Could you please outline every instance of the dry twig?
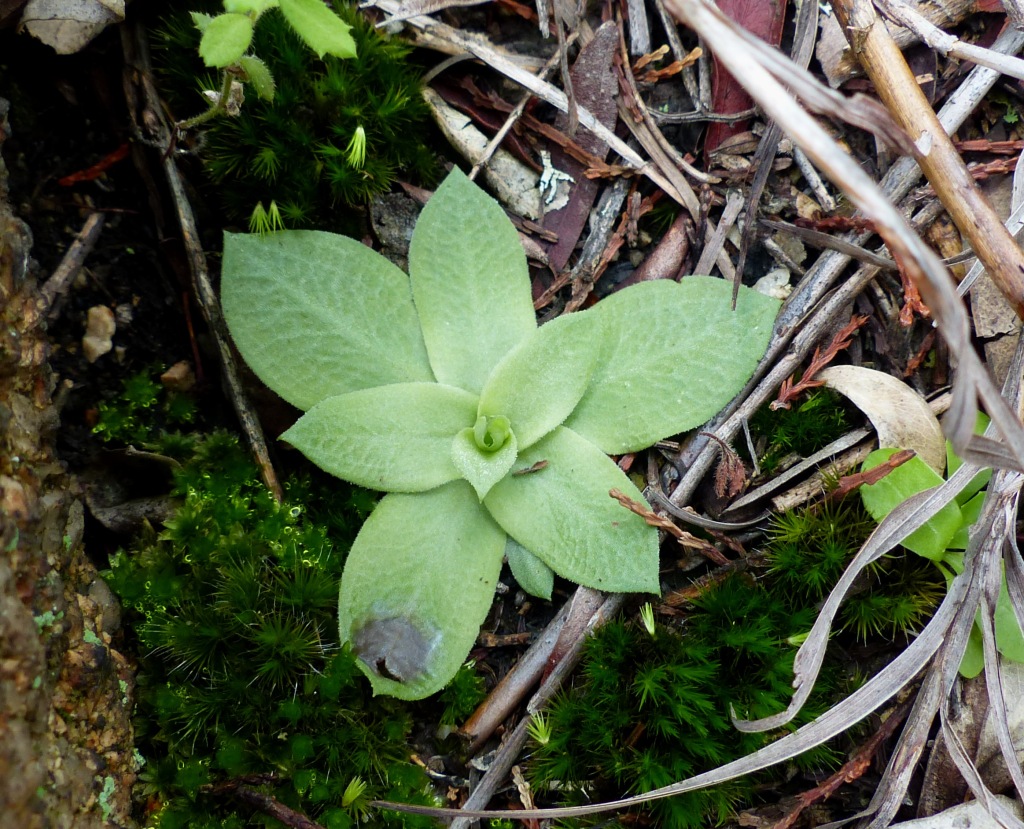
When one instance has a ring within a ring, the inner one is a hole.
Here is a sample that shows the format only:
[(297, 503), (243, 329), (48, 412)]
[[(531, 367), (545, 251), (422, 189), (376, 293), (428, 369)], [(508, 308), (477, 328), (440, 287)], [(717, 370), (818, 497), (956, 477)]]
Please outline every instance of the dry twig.
[[(835, 13), (883, 102), (914, 142), (918, 162), (948, 212), (1018, 316), (1024, 318), (1024, 255), (991, 206), (975, 185), (960, 155), (946, 135), (933, 110), (885, 25), (876, 14), (870, 0), (838, 0), (834, 4)], [(927, 288), (919, 286), (927, 304), (934, 309), (933, 302), (927, 301)]]
[(90, 214), (57, 267), (41, 288), (40, 293), (48, 310), (52, 307), (57, 297), (65, 292), (79, 272), (99, 237), (104, 224), (104, 215), (101, 211)]
[(272, 465), (262, 429), (244, 391), (217, 295), (212, 286), (195, 219), (174, 154), (171, 129), (165, 118), (158, 94), (153, 83), (146, 40), (140, 28), (125, 25), (121, 30), (125, 62), (124, 86), (132, 117), (133, 128), (139, 140), (160, 150), (162, 167), (177, 210), (183, 242), (187, 252), (195, 295), (216, 343), (229, 396), (265, 484), (278, 501), (283, 500), (283, 491)]

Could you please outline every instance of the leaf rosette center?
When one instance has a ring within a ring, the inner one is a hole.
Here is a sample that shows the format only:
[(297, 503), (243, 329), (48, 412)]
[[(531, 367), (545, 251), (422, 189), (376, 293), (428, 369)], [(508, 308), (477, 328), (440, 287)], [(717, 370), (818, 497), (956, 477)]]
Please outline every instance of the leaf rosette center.
[(512, 434), (511, 426), (508, 418), (502, 415), (492, 416), (480, 415), (473, 429), (474, 441), (478, 449), (486, 453), (493, 453), (505, 446)]

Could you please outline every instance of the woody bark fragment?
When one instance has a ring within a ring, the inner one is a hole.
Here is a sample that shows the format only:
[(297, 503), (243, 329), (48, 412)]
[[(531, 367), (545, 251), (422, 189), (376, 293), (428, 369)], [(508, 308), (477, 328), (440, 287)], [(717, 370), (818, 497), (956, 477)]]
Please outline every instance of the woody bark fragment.
[(870, 0), (835, 0), (833, 8), (854, 53), (860, 61), (894, 120), (907, 132), (917, 147), (917, 161), (944, 206), (1018, 316), (1024, 319), (1024, 256), (996, 213), (977, 187), (961, 157), (949, 139), (887, 28), (875, 12)]

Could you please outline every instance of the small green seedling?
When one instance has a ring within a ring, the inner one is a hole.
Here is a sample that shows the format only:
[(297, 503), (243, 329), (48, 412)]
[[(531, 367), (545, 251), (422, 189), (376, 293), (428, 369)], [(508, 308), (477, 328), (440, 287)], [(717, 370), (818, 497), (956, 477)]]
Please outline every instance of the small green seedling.
[(222, 70), (222, 89), (207, 93), (212, 105), (207, 111), (178, 125), (182, 130), (193, 127), (223, 113), (236, 115), (243, 99), (240, 83), (249, 82), (260, 98), (270, 100), (274, 98), (275, 84), (272, 74), (263, 60), (249, 52), (255, 28), (260, 16), (272, 9), (278, 9), (305, 44), (320, 57), (330, 54), (340, 58), (356, 57), (356, 47), (348, 26), (320, 0), (224, 0), (224, 13), (215, 16), (192, 11), (193, 22), (202, 34), (199, 49), (200, 56), (208, 67)]
[(491, 604), (504, 556), (523, 589), (550, 598), (554, 574), (599, 590), (658, 593), (658, 532), (608, 495), (617, 488), (639, 503), (643, 497), (608, 455), (632, 452), (707, 421), (743, 386), (766, 348), (778, 303), (744, 288), (733, 312), (729, 282), (700, 276), (644, 283), (619, 292), (586, 311), (566, 315), (537, 327), (526, 261), (517, 232), (500, 207), (456, 169), (423, 209), (411, 241), (409, 276), (356, 240), (317, 231), (288, 231), (261, 236), (226, 234), (222, 274), (224, 312), (234, 340), (252, 369), (270, 388), (307, 413), (281, 437), (328, 472), (362, 486), (388, 492), (363, 526), (348, 556), (341, 585), (339, 616), (342, 640), (350, 644), (377, 693), (419, 699), (444, 687), (465, 660)]
[[(983, 470), (958, 495), (927, 522), (903, 541), (902, 546), (934, 562), (946, 579), (948, 586), (956, 575), (963, 571), (963, 558), (969, 539), (969, 528), (979, 519), (985, 495), (984, 489), (991, 476), (991, 470)], [(880, 521), (907, 498), (943, 483), (942, 477), (917, 456), (895, 468), (876, 484), (861, 486), (861, 497), (866, 508), (876, 521)], [(996, 649), (1006, 658), (1016, 662), (1024, 662), (1024, 638), (1010, 601), (1004, 577), (995, 613)], [(985, 668), (980, 620), (976, 619), (959, 672), (966, 678), (977, 676)], [(882, 448), (870, 454), (863, 463), (864, 471), (880, 465), (899, 450), (890, 448)], [(951, 475), (961, 466), (962, 462), (947, 441), (947, 475)], [(981, 414), (979, 427), (982, 432), (987, 425), (988, 418)]]

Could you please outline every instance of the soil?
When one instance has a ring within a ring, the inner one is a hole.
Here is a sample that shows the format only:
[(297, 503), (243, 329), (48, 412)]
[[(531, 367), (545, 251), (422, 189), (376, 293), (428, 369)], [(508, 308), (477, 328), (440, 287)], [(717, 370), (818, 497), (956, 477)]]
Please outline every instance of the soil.
[[(82, 54), (62, 58), (28, 37), (0, 31), (0, 112), (5, 116), (0, 124), (0, 306), (4, 319), (0, 366), (0, 529), (5, 554), (0, 559), (0, 780), (0, 809), (5, 825), (24, 827), (133, 826), (131, 792), (137, 770), (130, 717), (135, 676), (130, 660), (110, 645), (121, 629), (119, 605), (99, 575), (114, 539), (88, 516), (77, 474), (95, 465), (103, 450), (91, 431), (98, 403), (115, 395), (126, 376), (146, 368), (194, 358), (184, 288), (172, 266), (174, 244), (158, 238), (150, 192), (129, 155), (94, 180), (62, 185), (61, 178), (89, 168), (128, 142), (128, 122), (121, 87), (121, 52), (117, 30), (105, 33)], [(47, 306), (39, 288), (54, 271), (90, 213), (100, 209), (106, 219), (100, 238), (72, 285)], [(81, 344), (90, 307), (111, 308), (117, 323), (112, 350), (90, 363)], [(209, 419), (217, 421), (219, 393), (209, 394)]]

